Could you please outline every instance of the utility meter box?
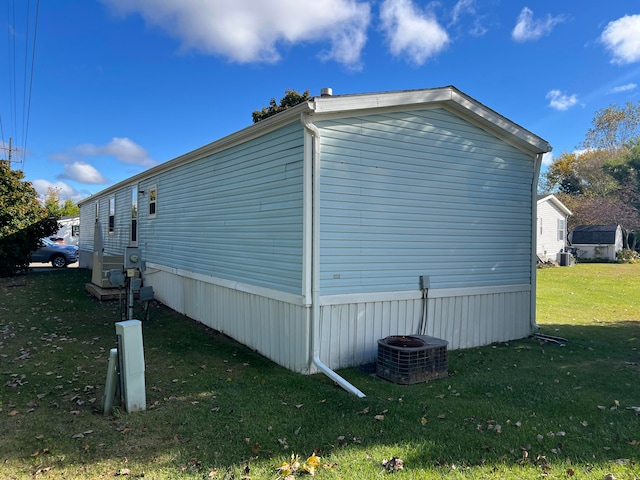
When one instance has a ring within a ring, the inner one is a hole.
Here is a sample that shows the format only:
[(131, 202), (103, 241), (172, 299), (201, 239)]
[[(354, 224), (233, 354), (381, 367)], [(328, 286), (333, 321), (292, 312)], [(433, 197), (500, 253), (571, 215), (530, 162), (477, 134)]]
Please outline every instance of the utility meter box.
[(129, 320), (115, 323), (118, 348), (118, 357), (121, 386), (124, 406), (127, 412), (146, 410), (145, 375), (145, 369), (142, 334), (142, 322), (139, 320)]
[(136, 247), (126, 247), (124, 259), (124, 265), (125, 269), (139, 269), (141, 265), (141, 253), (140, 248)]

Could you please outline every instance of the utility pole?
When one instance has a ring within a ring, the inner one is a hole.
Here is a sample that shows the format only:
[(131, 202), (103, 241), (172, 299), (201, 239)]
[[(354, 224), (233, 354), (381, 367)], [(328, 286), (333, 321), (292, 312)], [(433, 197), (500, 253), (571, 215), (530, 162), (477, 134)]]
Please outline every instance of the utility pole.
[(9, 140), (9, 144), (8, 149), (4, 149), (7, 150), (8, 150), (8, 158), (9, 166), (11, 166), (12, 162), (13, 151), (16, 151), (17, 153), (18, 149), (16, 147), (15, 150), (12, 146), (12, 137), (10, 137)]

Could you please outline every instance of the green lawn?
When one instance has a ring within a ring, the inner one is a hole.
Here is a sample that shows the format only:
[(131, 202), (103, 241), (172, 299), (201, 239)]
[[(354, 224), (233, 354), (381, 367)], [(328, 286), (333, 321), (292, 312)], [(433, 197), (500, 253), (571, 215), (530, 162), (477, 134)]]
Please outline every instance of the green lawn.
[[(321, 458), (315, 477), (322, 479), (404, 478), (525, 479), (554, 478), (604, 479), (609, 472), (619, 479), (640, 478), (640, 417), (632, 407), (640, 407), (640, 265), (580, 264), (538, 271), (538, 320), (542, 332), (567, 338), (565, 347), (527, 339), (480, 348), (449, 352), (449, 378), (405, 387), (377, 379), (364, 369), (346, 369), (339, 373), (368, 395), (362, 400), (348, 394), (322, 375), (302, 376), (285, 370), (235, 342), (161, 306), (154, 306), (143, 326), (146, 364), (147, 411), (129, 414), (116, 409), (113, 415), (103, 416), (101, 409), (109, 349), (115, 346), (114, 322), (119, 318), (115, 302), (99, 302), (85, 292), (84, 283), (90, 280), (89, 272), (77, 269), (33, 274), (0, 281), (0, 479), (74, 479), (126, 477), (161, 479), (278, 479), (277, 468), (293, 454), (304, 460), (314, 452)], [(404, 468), (393, 474), (381, 464), (394, 456), (402, 459)]]

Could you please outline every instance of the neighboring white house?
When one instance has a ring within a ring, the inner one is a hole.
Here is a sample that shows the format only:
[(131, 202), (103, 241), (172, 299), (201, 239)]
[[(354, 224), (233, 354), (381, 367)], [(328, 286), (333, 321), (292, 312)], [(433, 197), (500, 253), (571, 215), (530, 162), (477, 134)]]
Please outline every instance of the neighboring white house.
[(536, 253), (540, 258), (560, 262), (560, 253), (563, 252), (567, 245), (567, 220), (571, 213), (569, 209), (552, 194), (538, 196), (537, 205), (536, 248)]
[(616, 253), (623, 249), (623, 233), (620, 225), (582, 225), (574, 228), (569, 237), (572, 247), (577, 249), (576, 257), (584, 259), (600, 259), (612, 261), (616, 261)]
[(78, 246), (79, 242), (79, 232), (80, 216), (68, 216), (66, 217), (62, 217), (57, 221), (60, 226), (56, 236), (64, 238), (66, 244)]
[[(80, 245), (81, 266), (91, 268), (95, 255), (123, 255), (127, 246), (139, 246), (144, 284), (153, 287), (157, 301), (232, 337), (291, 370), (304, 373), (323, 372), (331, 376), (333, 369), (373, 362), (377, 353), (377, 340), (390, 335), (426, 334), (447, 340), (452, 350), (525, 337), (535, 329), (535, 237), (536, 185), (543, 154), (551, 150), (549, 143), (453, 87), (420, 90), (332, 96), (329, 91), (233, 134), (129, 178), (81, 201)], [(94, 251), (94, 234), (101, 236), (99, 251)]]

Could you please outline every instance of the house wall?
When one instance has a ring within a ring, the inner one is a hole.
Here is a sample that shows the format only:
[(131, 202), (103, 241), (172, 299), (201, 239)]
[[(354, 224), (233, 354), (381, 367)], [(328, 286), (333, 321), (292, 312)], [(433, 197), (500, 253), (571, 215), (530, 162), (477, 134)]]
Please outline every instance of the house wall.
[(428, 275), (431, 288), (494, 286), (530, 283), (532, 242), (531, 221), (531, 195), (534, 159), (442, 108), (412, 112), (365, 116), (319, 123), (322, 138), (321, 187), (321, 273), (321, 295), (418, 289), (420, 275)]
[[(79, 259), (79, 267), (92, 269), (95, 245), (95, 234), (96, 222), (100, 223), (100, 228), (104, 253), (108, 255), (123, 255), (126, 247), (130, 245), (132, 192), (133, 184), (122, 186), (122, 187), (105, 195), (98, 195), (80, 205), (80, 214)], [(109, 202), (111, 197), (115, 200), (114, 225), (113, 231), (109, 231)], [(96, 219), (96, 204), (98, 204), (98, 216)]]
[(168, 267), (274, 289), (300, 295), (302, 287), (303, 183), (303, 143), (302, 126), (298, 123), (270, 133), (259, 138), (165, 172), (140, 182), (140, 190), (147, 192), (155, 184), (158, 193), (156, 218), (148, 219), (148, 194), (141, 195), (140, 212), (139, 245), (143, 252), (143, 259)]
[[(565, 214), (555, 205), (551, 201), (547, 200), (538, 203), (537, 214), (538, 220), (536, 233), (537, 237), (536, 253), (540, 254), (555, 261), (560, 261), (559, 253), (566, 247), (567, 219)], [(558, 222), (564, 219), (564, 229), (565, 235), (562, 239), (558, 239)]]
[(428, 312), (429, 320), (422, 332), (448, 340), (451, 348), (464, 348), (526, 336), (531, 330), (532, 184), (535, 166), (533, 158), (444, 109), (433, 109), (356, 117), (317, 122), (322, 138), (320, 227), (321, 359), (333, 368), (373, 361), (378, 339), (390, 334), (418, 334), (422, 305), (418, 276), (425, 275), (429, 286)]

